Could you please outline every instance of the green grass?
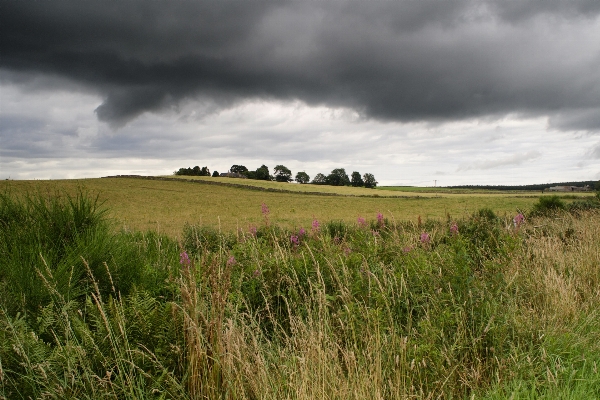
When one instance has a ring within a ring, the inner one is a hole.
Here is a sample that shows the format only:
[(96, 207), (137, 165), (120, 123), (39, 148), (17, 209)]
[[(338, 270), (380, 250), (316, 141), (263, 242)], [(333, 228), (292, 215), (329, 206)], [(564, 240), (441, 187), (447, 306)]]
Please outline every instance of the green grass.
[(297, 229), (279, 225), (273, 212), (251, 232), (228, 231), (194, 223), (183, 227), (178, 241), (161, 234), (122, 231), (111, 226), (110, 211), (93, 196), (76, 192), (74, 196), (3, 194), (0, 205), (0, 398), (103, 398), (276, 399), (469, 398), (500, 399), (598, 398), (600, 394), (600, 292), (600, 214), (593, 208), (572, 213), (562, 210), (527, 219), (517, 228), (509, 217), (485, 209), (449, 219), (398, 220), (370, 217), (363, 223), (324, 219), (301, 235)]

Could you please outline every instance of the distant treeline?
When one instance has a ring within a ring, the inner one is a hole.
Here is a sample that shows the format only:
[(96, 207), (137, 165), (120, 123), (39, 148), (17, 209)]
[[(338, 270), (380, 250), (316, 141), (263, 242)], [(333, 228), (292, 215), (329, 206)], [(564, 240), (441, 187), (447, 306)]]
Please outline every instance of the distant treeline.
[(600, 189), (599, 182), (595, 181), (582, 181), (578, 182), (567, 182), (555, 183), (541, 184), (519, 185), (468, 185), (452, 186), (448, 186), (448, 188), (457, 189), (476, 189), (497, 190), (501, 191), (510, 190), (539, 191), (540, 191), (556, 186), (577, 186), (582, 187), (588, 185), (592, 188)]
[(333, 170), (327, 175), (319, 173), (311, 181), (309, 175), (303, 171), (297, 173), (294, 178), (291, 170), (283, 165), (277, 165), (272, 176), (268, 168), (265, 164), (253, 171), (242, 165), (232, 165), (227, 173), (219, 174), (218, 170), (211, 174), (209, 168), (196, 166), (192, 168), (181, 168), (173, 173), (174, 175), (193, 176), (210, 176), (217, 177), (221, 176), (236, 177), (259, 180), (264, 180), (282, 182), (290, 182), (295, 181), (301, 184), (308, 184), (308, 183), (320, 185), (345, 186), (375, 188), (378, 183), (373, 174), (369, 173), (361, 174), (355, 170), (349, 177), (344, 168), (337, 168)]

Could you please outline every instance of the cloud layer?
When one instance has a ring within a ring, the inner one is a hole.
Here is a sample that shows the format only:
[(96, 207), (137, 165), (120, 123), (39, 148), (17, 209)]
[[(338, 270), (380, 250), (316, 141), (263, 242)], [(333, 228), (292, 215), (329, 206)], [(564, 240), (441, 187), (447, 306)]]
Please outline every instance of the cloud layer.
[(548, 116), (551, 127), (563, 130), (600, 130), (600, 19), (600, 2), (593, 0), (472, 1), (468, 0), (380, 1), (337, 0), (327, 1), (111, 1), (58, 0), (45, 2), (2, 0), (0, 10), (0, 67), (7, 72), (3, 79), (13, 82), (34, 82), (37, 75), (68, 81), (82, 90), (102, 96), (102, 102), (96, 109), (97, 118), (119, 128), (145, 113), (177, 110), (190, 99), (202, 102), (206, 114), (250, 100), (299, 101), (309, 105), (352, 109), (362, 117), (386, 121), (454, 121), (517, 114), (525, 117)]

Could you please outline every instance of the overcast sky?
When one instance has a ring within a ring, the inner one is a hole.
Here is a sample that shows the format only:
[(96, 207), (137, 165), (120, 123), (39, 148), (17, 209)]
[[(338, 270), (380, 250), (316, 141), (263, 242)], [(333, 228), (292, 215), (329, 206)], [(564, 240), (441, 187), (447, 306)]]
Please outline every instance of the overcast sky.
[(284, 164), (295, 173), (304, 169), (311, 177), (342, 166), (347, 171), (372, 172), (382, 185), (521, 184), (600, 179), (600, 2), (596, 0), (471, 0), (294, 0), (288, 1), (234, 0), (147, 0), (54, 0), (42, 1), (0, 0), (0, 179), (30, 179), (93, 177), (117, 174), (166, 175), (181, 167), (204, 166), (224, 173), (232, 164), (245, 164), (249, 169)]

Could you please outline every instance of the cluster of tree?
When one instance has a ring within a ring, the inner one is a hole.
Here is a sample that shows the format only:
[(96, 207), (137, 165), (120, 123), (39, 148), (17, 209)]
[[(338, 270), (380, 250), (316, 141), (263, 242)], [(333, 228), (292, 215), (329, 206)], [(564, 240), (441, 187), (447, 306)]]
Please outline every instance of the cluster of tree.
[(375, 188), (378, 183), (372, 173), (366, 173), (361, 176), (360, 172), (354, 171), (351, 175), (351, 177), (348, 176), (344, 168), (338, 168), (331, 171), (331, 173), (327, 176), (319, 172), (310, 183), (322, 185), (345, 186)]
[[(197, 176), (211, 176), (209, 169), (206, 166), (201, 168), (198, 166), (196, 166), (192, 168), (181, 168), (177, 171), (174, 172), (174, 175)], [(218, 177), (218, 172), (217, 175)]]
[[(326, 176), (321, 173), (317, 174), (311, 182), (310, 177), (306, 172), (302, 171), (297, 173), (294, 178), (291, 170), (283, 165), (277, 165), (273, 170), (273, 175), (271, 175), (268, 167), (264, 164), (260, 167), (253, 171), (248, 170), (244, 165), (238, 165), (236, 164), (231, 166), (229, 172), (242, 175), (249, 179), (274, 181), (281, 182), (290, 182), (294, 180), (301, 184), (307, 184), (309, 183), (323, 185), (375, 188), (378, 183), (372, 173), (366, 173), (361, 176), (360, 172), (354, 171), (349, 178), (344, 168), (339, 168), (332, 170), (330, 174)], [(194, 168), (181, 168), (173, 174), (177, 175), (206, 176), (211, 176), (210, 172), (208, 168), (195, 166)], [(212, 175), (214, 177), (218, 177), (219, 173), (215, 170)]]

